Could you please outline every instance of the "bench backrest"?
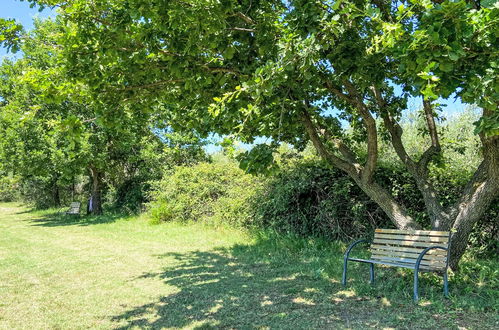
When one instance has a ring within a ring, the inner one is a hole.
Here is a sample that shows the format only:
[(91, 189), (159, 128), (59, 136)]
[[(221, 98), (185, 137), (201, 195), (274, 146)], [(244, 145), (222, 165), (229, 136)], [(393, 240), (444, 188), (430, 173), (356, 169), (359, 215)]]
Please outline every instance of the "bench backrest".
[(79, 202), (71, 202), (69, 210), (65, 213), (70, 214), (79, 214), (80, 210), (81, 203)]
[[(394, 264), (401, 264), (414, 265), (419, 255), (425, 248), (436, 245), (448, 248), (449, 244), (450, 232), (446, 231), (403, 230), (393, 229), (376, 229), (373, 242), (371, 245), (371, 259)], [(421, 263), (421, 269), (437, 270), (446, 268), (448, 255), (447, 251), (440, 249), (430, 249), (424, 257)]]

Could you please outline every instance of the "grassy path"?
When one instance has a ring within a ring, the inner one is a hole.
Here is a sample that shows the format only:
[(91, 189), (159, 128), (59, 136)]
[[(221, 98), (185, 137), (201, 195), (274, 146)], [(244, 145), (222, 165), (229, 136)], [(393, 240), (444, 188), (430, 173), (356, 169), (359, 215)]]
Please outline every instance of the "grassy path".
[(350, 290), (343, 290), (337, 281), (341, 270), (340, 247), (305, 241), (254, 240), (237, 231), (212, 229), (199, 225), (168, 224), (152, 226), (142, 219), (111, 217), (74, 219), (41, 212), (30, 212), (16, 204), (0, 204), (0, 328), (10, 329), (125, 328), (284, 328), (435, 328), (498, 328), (497, 306), (494, 283), (484, 282), (481, 288), (460, 296), (455, 287), (454, 296), (449, 302), (441, 298), (439, 282), (431, 277), (423, 284), (430, 287), (424, 294), (430, 299), (415, 307), (410, 300), (410, 274), (396, 271), (380, 270), (377, 275), (382, 278), (374, 288), (364, 283), (367, 271), (358, 269), (362, 278), (354, 278)]

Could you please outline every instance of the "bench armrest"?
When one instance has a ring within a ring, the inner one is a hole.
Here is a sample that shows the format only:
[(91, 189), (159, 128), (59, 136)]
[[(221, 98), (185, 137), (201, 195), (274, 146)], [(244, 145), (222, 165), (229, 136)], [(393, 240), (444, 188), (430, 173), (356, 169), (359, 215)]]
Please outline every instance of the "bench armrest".
[(347, 259), (352, 249), (357, 245), (361, 243), (369, 243), (370, 241), (366, 239), (360, 239), (362, 240), (358, 240), (352, 243), (347, 249), (344, 256), (345, 258), (346, 259)]
[[(427, 253), (429, 251), (433, 249), (442, 249), (446, 251), (448, 251), (448, 248), (443, 246), (432, 246), (425, 248), (419, 255), (416, 261), (415, 266), (415, 271), (417, 272), (419, 269), (420, 264), (422, 260)], [(446, 269), (448, 265), (448, 258), (447, 256), (446, 263)]]

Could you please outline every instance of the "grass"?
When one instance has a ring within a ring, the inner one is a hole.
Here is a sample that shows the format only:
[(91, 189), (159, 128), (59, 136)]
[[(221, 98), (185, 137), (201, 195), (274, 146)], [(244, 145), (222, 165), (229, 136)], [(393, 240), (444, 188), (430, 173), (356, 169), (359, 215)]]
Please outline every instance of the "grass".
[(198, 224), (183, 225), (172, 223), (152, 226), (143, 218), (111, 216), (74, 218), (45, 212), (32, 212), (17, 204), (0, 204), (0, 328), (124, 328), (279, 328), (286, 329), (309, 328), (441, 328), (494, 329), (499, 327), (498, 309), (499, 299), (498, 260), (466, 260), (462, 262), (462, 272), (450, 277), (451, 299), (442, 298), (441, 279), (430, 274), (422, 276), (422, 302), (414, 306), (411, 295), (412, 272), (380, 267), (376, 269), (377, 285), (368, 285), (368, 269), (366, 265), (352, 265), (349, 285), (344, 289), (340, 284), (343, 244), (312, 240), (267, 236), (251, 237), (237, 230), (211, 228)]

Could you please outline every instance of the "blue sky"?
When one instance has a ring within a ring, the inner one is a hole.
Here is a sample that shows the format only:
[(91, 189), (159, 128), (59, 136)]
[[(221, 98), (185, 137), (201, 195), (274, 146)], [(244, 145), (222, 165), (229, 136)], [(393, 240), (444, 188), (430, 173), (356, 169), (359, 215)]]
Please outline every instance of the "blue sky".
[[(40, 18), (45, 18), (56, 15), (54, 11), (47, 8), (40, 12), (38, 11), (38, 7), (30, 8), (30, 3), (25, 1), (13, 0), (0, 0), (0, 16), (3, 18), (11, 18), (15, 19), (20, 23), (28, 30), (33, 28), (33, 19), (37, 17)], [(0, 47), (0, 60), (7, 56), (12, 58), (13, 54), (7, 54), (6, 49)]]

